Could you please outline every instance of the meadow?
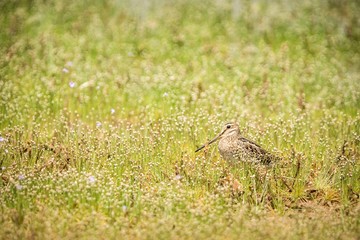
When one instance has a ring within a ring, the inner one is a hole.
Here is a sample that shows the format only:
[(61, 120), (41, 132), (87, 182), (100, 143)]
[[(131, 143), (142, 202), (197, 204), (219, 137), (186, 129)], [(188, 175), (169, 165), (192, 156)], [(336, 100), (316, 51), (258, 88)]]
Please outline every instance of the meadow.
[[(246, 0), (119, 1), (72, 1), (8, 0), (0, 3), (0, 239), (360, 239), (360, 24), (359, 20), (360, 4), (355, 0), (284, 1)], [(198, 153), (194, 150), (218, 133), (225, 122), (236, 121), (244, 135), (281, 159), (264, 174), (264, 168), (242, 163), (231, 165), (222, 159), (215, 144)]]

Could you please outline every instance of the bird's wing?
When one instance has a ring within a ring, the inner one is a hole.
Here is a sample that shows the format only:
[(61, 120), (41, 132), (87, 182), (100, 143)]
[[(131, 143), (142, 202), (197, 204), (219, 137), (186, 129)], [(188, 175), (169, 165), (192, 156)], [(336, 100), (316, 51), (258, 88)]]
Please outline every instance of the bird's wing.
[(239, 140), (240, 141), (243, 143), (245, 143), (249, 145), (251, 145), (255, 147), (263, 150), (264, 152), (265, 150), (261, 148), (261, 146), (254, 142), (250, 140), (243, 137), (240, 137)]
[(243, 137), (240, 137), (239, 140), (242, 144), (244, 148), (249, 155), (249, 157), (253, 157), (258, 159), (262, 162), (266, 164), (269, 164), (273, 158), (272, 154), (271, 154), (265, 150), (260, 146), (254, 142)]

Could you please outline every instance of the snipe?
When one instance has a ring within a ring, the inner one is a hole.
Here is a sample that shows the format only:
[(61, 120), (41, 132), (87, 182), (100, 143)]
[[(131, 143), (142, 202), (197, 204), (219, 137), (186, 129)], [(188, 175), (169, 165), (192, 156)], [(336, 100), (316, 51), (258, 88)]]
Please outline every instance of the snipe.
[(207, 143), (198, 148), (195, 152), (197, 152), (220, 139), (218, 146), (219, 151), (222, 157), (227, 161), (234, 163), (241, 161), (245, 162), (256, 163), (261, 163), (265, 165), (270, 165), (275, 161), (277, 157), (276, 157), (265, 150), (260, 146), (254, 142), (247, 139), (242, 136), (241, 135), (239, 127), (236, 123), (227, 123), (224, 127), (222, 131), (214, 138)]

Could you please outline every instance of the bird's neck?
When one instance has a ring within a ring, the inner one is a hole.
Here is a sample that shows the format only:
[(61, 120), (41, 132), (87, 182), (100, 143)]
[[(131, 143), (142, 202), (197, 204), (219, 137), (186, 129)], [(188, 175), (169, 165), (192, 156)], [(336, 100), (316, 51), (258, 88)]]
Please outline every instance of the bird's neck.
[(234, 140), (240, 137), (240, 131), (236, 130), (238, 131), (233, 131), (228, 134), (225, 136), (224, 135), (224, 139), (230, 140)]

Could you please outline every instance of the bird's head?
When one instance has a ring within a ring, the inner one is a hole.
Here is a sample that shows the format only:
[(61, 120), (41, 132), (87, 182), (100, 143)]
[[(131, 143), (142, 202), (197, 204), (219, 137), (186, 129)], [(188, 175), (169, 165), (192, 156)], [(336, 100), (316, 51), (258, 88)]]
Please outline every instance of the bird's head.
[(195, 152), (197, 152), (204, 148), (205, 148), (205, 146), (209, 145), (215, 142), (220, 139), (227, 137), (234, 136), (238, 135), (240, 132), (238, 124), (237, 124), (233, 122), (228, 122), (230, 123), (226, 123), (220, 133), (215, 137), (207, 143), (198, 148)]

